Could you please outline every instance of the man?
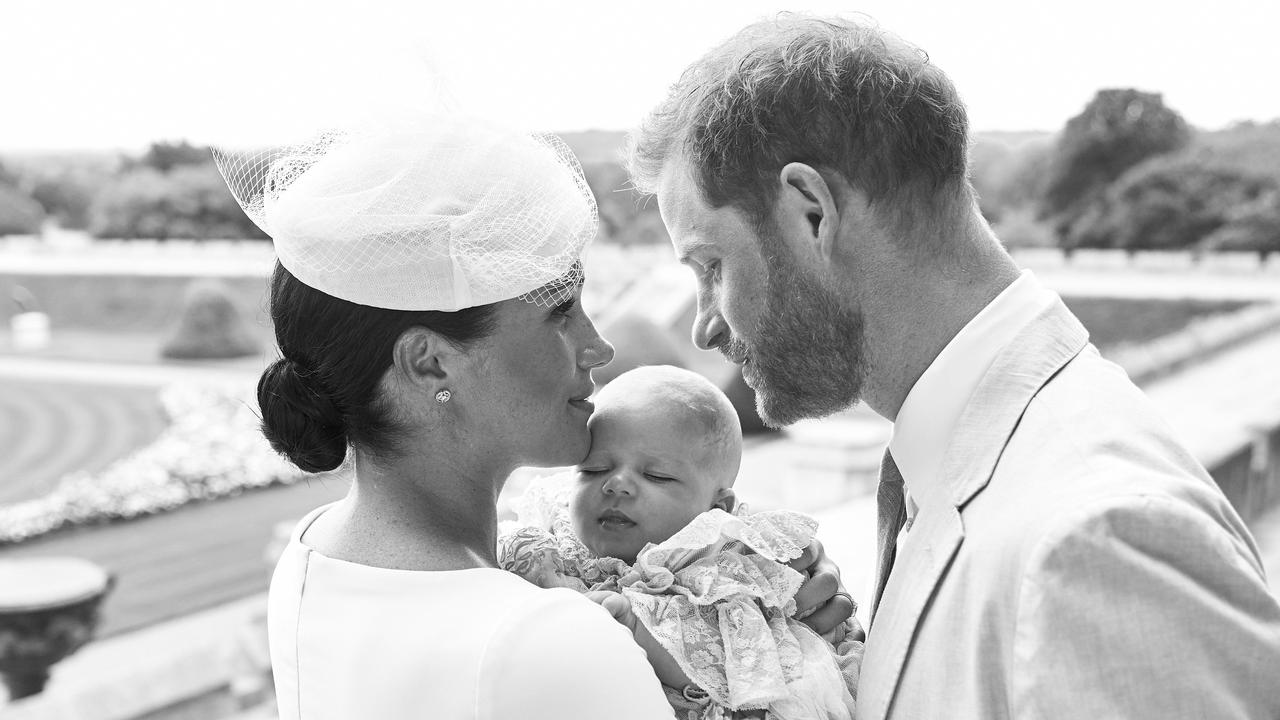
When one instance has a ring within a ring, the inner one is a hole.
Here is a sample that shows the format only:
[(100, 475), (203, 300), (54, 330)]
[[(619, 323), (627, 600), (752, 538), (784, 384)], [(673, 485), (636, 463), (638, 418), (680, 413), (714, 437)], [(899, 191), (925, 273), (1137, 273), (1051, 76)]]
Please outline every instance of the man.
[(951, 82), (924, 54), (872, 25), (787, 15), (749, 27), (690, 67), (633, 138), (629, 157), (637, 187), (655, 193), (678, 255), (699, 277), (694, 341), (738, 361), (766, 420), (779, 425), (835, 412), (861, 400), (895, 423), (880, 486), (880, 567), (858, 696), (859, 718), (1280, 718), (1280, 606), (1268, 591), (1254, 539), (1206, 472), (1173, 438), (1140, 391), (1087, 341), (1086, 331), (1055, 294), (1016, 267), (982, 218), (967, 176), (968, 117)]

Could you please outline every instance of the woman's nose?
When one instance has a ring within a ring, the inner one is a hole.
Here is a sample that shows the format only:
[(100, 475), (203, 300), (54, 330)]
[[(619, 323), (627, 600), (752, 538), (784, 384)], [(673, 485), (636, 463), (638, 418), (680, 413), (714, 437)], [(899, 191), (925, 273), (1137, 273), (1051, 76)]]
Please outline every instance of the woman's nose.
[(588, 335), (587, 340), (580, 354), (579, 364), (581, 368), (589, 370), (606, 365), (611, 362), (615, 354), (614, 347), (600, 335), (592, 322), (588, 319), (586, 323)]

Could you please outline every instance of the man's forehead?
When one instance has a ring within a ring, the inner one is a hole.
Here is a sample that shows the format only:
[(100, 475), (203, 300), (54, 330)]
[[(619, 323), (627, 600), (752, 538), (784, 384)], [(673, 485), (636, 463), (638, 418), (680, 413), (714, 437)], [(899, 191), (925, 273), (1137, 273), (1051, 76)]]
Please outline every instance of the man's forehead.
[(678, 259), (684, 262), (691, 256), (711, 243), (704, 237), (699, 219), (702, 214), (700, 204), (701, 199), (696, 186), (680, 161), (674, 160), (665, 165), (656, 193), (659, 204), (659, 210)]
[(683, 152), (675, 152), (664, 160), (655, 185), (655, 192), (659, 199), (660, 207), (664, 214), (670, 213), (682, 217), (696, 208), (702, 198), (696, 177), (697, 173), (694, 165), (686, 160)]

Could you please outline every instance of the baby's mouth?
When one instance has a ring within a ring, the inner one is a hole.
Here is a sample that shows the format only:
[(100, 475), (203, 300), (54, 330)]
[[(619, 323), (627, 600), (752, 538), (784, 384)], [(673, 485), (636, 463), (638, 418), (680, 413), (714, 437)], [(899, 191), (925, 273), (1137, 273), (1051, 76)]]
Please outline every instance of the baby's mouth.
[(613, 508), (604, 511), (599, 517), (597, 521), (600, 526), (605, 529), (613, 529), (620, 530), (635, 526), (637, 524), (624, 513)]

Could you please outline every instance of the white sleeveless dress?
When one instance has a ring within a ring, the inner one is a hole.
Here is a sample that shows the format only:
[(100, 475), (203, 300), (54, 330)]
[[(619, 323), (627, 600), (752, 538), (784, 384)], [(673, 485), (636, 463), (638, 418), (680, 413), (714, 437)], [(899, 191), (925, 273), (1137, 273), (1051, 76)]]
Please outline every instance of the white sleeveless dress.
[(647, 720), (672, 717), (672, 711), (643, 653), (630, 634), (602, 608), (570, 589), (543, 590), (508, 572), (487, 568), (432, 572), (383, 569), (332, 559), (305, 546), (299, 538), (328, 505), (309, 513), (295, 529), (275, 571), (269, 594), (268, 626), (272, 665), (281, 720), (327, 720), (429, 718), (440, 720), (588, 719)]

